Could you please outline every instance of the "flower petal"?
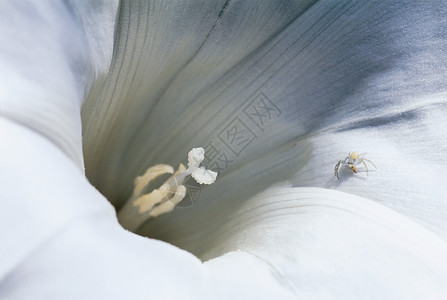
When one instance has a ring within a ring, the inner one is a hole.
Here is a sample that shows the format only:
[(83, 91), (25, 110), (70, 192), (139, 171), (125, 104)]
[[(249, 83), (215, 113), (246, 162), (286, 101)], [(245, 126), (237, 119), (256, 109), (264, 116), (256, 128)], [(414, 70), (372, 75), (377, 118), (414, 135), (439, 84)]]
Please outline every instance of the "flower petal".
[[(87, 176), (113, 204), (120, 206), (129, 195), (133, 178), (143, 173), (146, 168), (159, 163), (174, 165), (185, 161), (186, 153), (195, 146), (205, 146), (208, 139), (216, 134), (218, 125), (227, 120), (239, 98), (230, 99), (225, 95), (216, 100), (216, 94), (235, 82), (231, 74), (235, 74), (233, 68), (243, 72), (247, 71), (247, 67), (240, 68), (245, 60), (274, 37), (311, 5), (313, 1), (230, 1), (226, 0), (206, 1), (170, 1), (123, 1), (120, 10), (115, 55), (107, 80), (95, 87), (83, 106), (84, 146)], [(215, 88), (210, 87), (226, 78)]]
[[(219, 172), (218, 183), (201, 189), (199, 200), (192, 209), (179, 211), (148, 224), (142, 233), (171, 241), (173, 235), (183, 235), (169, 223), (180, 218), (186, 225), (200, 231), (199, 221), (206, 212), (228, 204), (232, 199), (241, 202), (275, 182), (287, 181), (296, 186), (328, 187), (350, 192), (382, 203), (408, 216), (447, 239), (447, 220), (441, 213), (447, 209), (445, 199), (447, 192), (442, 180), (447, 176), (447, 154), (444, 116), (447, 112), (444, 75), (447, 71), (446, 39), (443, 34), (447, 29), (445, 18), (447, 8), (444, 3), (428, 4), (403, 1), (395, 3), (353, 1), (321, 2), (296, 7), (279, 1), (270, 4), (230, 1), (220, 13), (205, 5), (200, 10), (187, 7), (157, 6), (149, 7), (133, 2), (120, 11), (121, 28), (115, 62), (110, 75), (99, 94), (93, 93), (85, 109), (87, 172), (90, 179), (118, 208), (131, 192), (133, 178), (150, 166), (159, 163), (175, 164), (185, 160), (185, 155), (192, 145), (202, 145), (208, 153), (215, 147), (217, 155), (206, 166)], [(333, 175), (335, 163), (352, 151), (369, 152), (368, 156), (379, 168), (366, 180), (343, 170), (340, 182)], [(217, 223), (221, 224), (227, 217), (222, 215)], [(183, 17), (184, 8), (188, 11), (188, 18)], [(180, 38), (190, 36), (193, 31), (195, 39)], [(98, 99), (102, 102), (96, 106), (91, 105)]]
[(81, 140), (81, 122), (79, 114), (82, 101), (94, 79), (107, 70), (111, 60), (113, 40), (113, 33), (117, 3), (112, 1), (96, 1), (92, 4), (78, 2), (37, 3), (33, 1), (7, 1), (0, 4), (0, 35), (2, 39), (0, 47), (0, 112), (2, 116), (34, 129), (55, 143), (77, 163), (83, 171), (83, 162)]
[(92, 188), (72, 161), (47, 139), (13, 122), (1, 120), (2, 138), (0, 164), (5, 172), (0, 173), (0, 180), (4, 185), (0, 192), (1, 199), (8, 199), (0, 211), (0, 238), (6, 247), (0, 247), (0, 297), (7, 299), (145, 299), (156, 296), (171, 299), (219, 299), (256, 297), (260, 299), (309, 297), (354, 298), (414, 298), (425, 296), (433, 299), (442, 298), (446, 291), (445, 282), (447, 275), (447, 245), (432, 233), (404, 217), (382, 206), (358, 197), (334, 191), (311, 188), (275, 189), (248, 200), (219, 230), (201, 238), (207, 245), (212, 240), (215, 247), (202, 251), (202, 258), (209, 259), (204, 265), (191, 254), (163, 242), (138, 236), (124, 230), (117, 223), (114, 211), (105, 198)]
[(196, 250), (205, 244), (214, 244), (212, 249), (200, 249), (202, 259), (212, 259), (205, 264), (212, 267), (222, 260), (229, 260), (237, 254), (214, 258), (228, 252), (236, 250), (252, 255), (261, 261), (268, 263), (279, 281), (295, 293), (297, 298), (364, 299), (417, 299), (427, 297), (433, 299), (441, 299), (447, 294), (447, 243), (423, 227), (383, 206), (359, 197), (335, 191), (313, 188), (277, 188), (265, 192), (247, 201), (220, 226), (218, 230), (201, 235)]
[[(205, 268), (201, 262), (191, 254), (166, 243), (141, 237), (125, 230), (118, 224), (113, 206), (87, 182), (78, 168), (59, 148), (42, 136), (16, 123), (2, 118), (0, 122), (1, 136), (0, 174), (2, 207), (0, 216), (0, 299), (145, 299), (157, 296), (168, 299), (227, 299), (231, 295), (254, 295), (261, 299), (270, 299), (275, 296), (290, 298), (291, 291), (283, 287), (272, 274), (268, 265), (250, 256), (240, 256), (225, 263)], [(265, 284), (259, 287), (258, 280)]]
[(1, 151), (0, 160), (1, 169), (0, 176), (1, 187), (0, 191), (2, 206), (0, 213), (0, 239), (2, 243), (0, 249), (0, 279), (4, 277), (34, 251), (59, 232), (62, 227), (67, 226), (77, 218), (99, 213), (114, 214), (113, 208), (105, 202), (92, 187), (86, 188), (88, 184), (81, 172), (63, 152), (46, 138), (23, 126), (0, 117), (0, 128), (1, 132), (0, 147)]

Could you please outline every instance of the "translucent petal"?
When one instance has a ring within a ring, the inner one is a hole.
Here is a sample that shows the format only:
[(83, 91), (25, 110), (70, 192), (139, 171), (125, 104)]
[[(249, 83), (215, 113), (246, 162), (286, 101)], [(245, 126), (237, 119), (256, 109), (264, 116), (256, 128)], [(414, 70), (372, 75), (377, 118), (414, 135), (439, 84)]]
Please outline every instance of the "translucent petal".
[[(447, 66), (445, 30), (447, 8), (444, 3), (431, 4), (404, 2), (319, 2), (312, 4), (283, 2), (229, 1), (226, 5), (207, 2), (198, 8), (195, 2), (176, 6), (125, 1), (120, 11), (120, 33), (118, 37), (116, 57), (109, 76), (88, 99), (84, 111), (87, 171), (89, 178), (118, 208), (131, 192), (132, 178), (152, 164), (185, 162), (184, 154), (195, 145), (204, 147), (209, 156), (204, 165), (219, 172), (218, 182), (212, 186), (202, 187), (193, 207), (176, 210), (168, 216), (153, 221), (141, 232), (189, 248), (188, 236), (189, 228), (200, 231), (203, 219), (223, 207), (230, 206), (229, 216), (236, 212), (239, 204), (273, 183), (287, 182), (296, 186), (325, 187), (350, 192), (382, 203), (408, 216), (447, 239), (446, 193), (442, 179), (447, 176), (445, 165), (447, 161), (445, 121), (446, 108), (445, 77)], [(335, 163), (353, 151), (366, 152), (378, 169), (365, 180), (365, 171), (354, 176), (350, 169), (342, 168), (340, 182), (333, 175)], [(216, 231), (229, 215), (219, 215), (207, 229)], [(186, 224), (178, 233), (177, 221)]]
[[(106, 199), (88, 183), (76, 165), (59, 149), (44, 137), (29, 129), (8, 120), (0, 119), (1, 138), (0, 173), (2, 207), (0, 216), (0, 299), (143, 299), (158, 297), (173, 299), (226, 299), (233, 294), (253, 295), (261, 299), (270, 299), (275, 296), (291, 298), (291, 291), (280, 284), (273, 275), (269, 265), (248, 255), (237, 257), (205, 268), (201, 261), (189, 253), (166, 243), (138, 236), (123, 229), (117, 222), (114, 210)], [(258, 287), (258, 281), (265, 283), (262, 287)]]
[(118, 225), (113, 208), (85, 179), (74, 163), (58, 148), (43, 137), (30, 130), (9, 121), (2, 120), (0, 128), (4, 129), (1, 147), (0, 163), (5, 171), (0, 174), (3, 185), (0, 195), (4, 205), (0, 211), (0, 238), (6, 247), (0, 247), (0, 297), (6, 299), (144, 299), (156, 297), (175, 299), (221, 299), (254, 297), (258, 299), (335, 298), (407, 299), (427, 297), (431, 299), (441, 298), (446, 294), (447, 260), (447, 244), (432, 233), (397, 213), (366, 199), (335, 191), (311, 188), (288, 188), (274, 189), (246, 201), (217, 231), (202, 235), (202, 239), (214, 239), (214, 246), (202, 253), (202, 259), (210, 259), (204, 264), (189, 253), (163, 242), (138, 236), (124, 230)]
[[(114, 203), (120, 205), (129, 196), (133, 178), (150, 166), (160, 163), (176, 165), (180, 162), (186, 163), (185, 154), (194, 147), (204, 147), (217, 132), (219, 126), (231, 116), (231, 111), (242, 103), (240, 97), (231, 98), (237, 90), (230, 89), (231, 94), (217, 96), (224, 89), (230, 86), (238, 80), (233, 74), (248, 71), (245, 62), (285, 29), (311, 5), (313, 1), (235, 1), (219, 0), (209, 1), (195, 0), (191, 1), (123, 1), (120, 7), (115, 56), (108, 76), (105, 81), (94, 87), (83, 107), (84, 147), (88, 178)], [(254, 91), (250, 87), (242, 97), (247, 97)]]
[[(152, 294), (186, 298), (247, 297), (268, 298), (294, 295), (358, 298), (368, 294), (375, 298), (442, 297), (446, 292), (446, 245), (431, 230), (446, 239), (445, 198), (445, 120), (445, 4), (356, 2), (308, 2), (194, 1), (176, 3), (128, 1), (120, 5), (115, 55), (108, 78), (97, 81), (84, 108), (86, 150), (90, 179), (118, 206), (131, 194), (132, 180), (148, 167), (160, 163), (178, 164), (193, 144), (216, 149), (216, 156), (207, 163), (224, 166), (218, 184), (201, 189), (195, 202), (147, 223), (142, 233), (169, 241), (208, 260), (204, 267), (194, 256), (164, 243), (132, 235), (118, 227), (113, 210), (59, 149), (42, 137), (11, 122), (1, 120), (1, 187), (0, 234), (2, 240), (0, 269), (2, 298), (75, 298), (147, 298), (149, 282)], [(2, 116), (21, 122), (52, 140), (81, 167), (79, 108), (82, 97), (95, 70), (88, 58), (97, 49), (92, 38), (77, 34), (95, 18), (75, 22), (72, 15), (88, 13), (88, 9), (45, 8), (28, 19), (16, 14), (19, 4), (5, 4), (9, 8), (1, 11), (1, 32), (12, 44), (2, 43)], [(333, 176), (334, 164), (352, 150), (365, 151), (378, 168), (366, 181), (346, 171), (338, 182)], [(283, 185), (285, 180), (290, 185), (326, 187), (348, 191), (366, 198), (317, 189), (281, 189), (251, 197), (276, 182)], [(46, 29), (30, 35), (43, 20), (50, 22)], [(26, 53), (17, 63), (9, 58), (19, 50)], [(25, 48), (17, 32), (25, 33)], [(63, 28), (60, 35), (47, 28)], [(110, 37), (111, 27), (105, 27), (106, 36)], [(386, 205), (413, 219), (387, 209)], [(72, 42), (78, 46), (69, 47), (63, 42)], [(84, 43), (89, 50), (79, 50)], [(365, 197), (385, 205), (374, 204)]]
[[(251, 255), (269, 264), (278, 281), (294, 292), (297, 298), (342, 299), (417, 299), (426, 297), (434, 299), (442, 299), (447, 291), (445, 284), (447, 277), (447, 243), (428, 230), (386, 207), (356, 196), (331, 190), (312, 188), (282, 188), (272, 189), (244, 202), (239, 208), (237, 214), (230, 215), (217, 231), (200, 236), (202, 240), (210, 238), (215, 246), (202, 254), (202, 258), (208, 259), (234, 250)], [(220, 260), (229, 260), (236, 255), (224, 256), (207, 261), (206, 265), (214, 266)]]
[(76, 162), (80, 169), (84, 170), (81, 140), (81, 122), (79, 114), (82, 102), (94, 79), (107, 70), (112, 57), (113, 35), (117, 6), (116, 1), (107, 1), (107, 5), (103, 5), (102, 0), (91, 3), (75, 1), (71, 6), (68, 2), (48, 3), (38, 3), (34, 1), (5, 1), (0, 4), (0, 34), (2, 41), (0, 47), (0, 112), (3, 116), (34, 129), (55, 143)]

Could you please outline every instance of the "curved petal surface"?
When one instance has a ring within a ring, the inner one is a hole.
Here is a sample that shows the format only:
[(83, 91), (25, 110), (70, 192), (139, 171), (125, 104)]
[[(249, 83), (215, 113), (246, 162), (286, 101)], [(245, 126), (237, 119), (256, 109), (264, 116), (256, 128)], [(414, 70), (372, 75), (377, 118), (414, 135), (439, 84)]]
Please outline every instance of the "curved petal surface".
[(261, 299), (271, 299), (275, 297), (291, 299), (292, 292), (276, 280), (269, 265), (248, 255), (242, 255), (206, 269), (200, 260), (189, 253), (164, 242), (140, 237), (123, 229), (117, 222), (115, 211), (108, 201), (88, 183), (76, 165), (55, 145), (35, 132), (8, 120), (0, 119), (1, 137), (0, 174), (2, 207), (0, 216), (0, 299), (144, 299), (155, 297), (166, 299), (224, 299), (236, 295), (253, 295)]
[[(202, 257), (211, 258), (236, 249), (248, 253), (270, 265), (279, 281), (294, 291), (298, 298), (339, 299), (418, 299), (426, 297), (433, 299), (442, 299), (447, 291), (445, 284), (447, 277), (447, 243), (428, 230), (388, 208), (363, 198), (336, 191), (314, 188), (275, 188), (267, 191), (249, 200), (216, 231), (210, 237), (213, 241), (214, 248), (202, 253)], [(222, 258), (217, 258), (205, 263), (212, 266)]]
[(0, 5), (0, 34), (2, 41), (0, 45), (0, 115), (34, 129), (55, 143), (76, 162), (83, 171), (83, 157), (82, 153), (80, 109), (83, 99), (94, 79), (106, 71), (111, 61), (113, 41), (113, 34), (117, 5), (116, 1), (95, 1), (95, 3), (82, 3), (78, 1), (56, 2), (12, 1), (3, 1)]
[[(133, 179), (147, 168), (160, 162), (176, 165), (181, 161), (186, 162), (186, 153), (196, 146), (205, 146), (217, 132), (217, 128), (240, 103), (241, 98), (228, 95), (216, 97), (221, 90), (231, 86), (239, 76), (238, 73), (247, 71), (246, 60), (264, 46), (299, 17), (311, 5), (313, 1), (230, 1), (226, 0), (206, 1), (167, 1), (123, 1), (120, 8), (114, 59), (107, 80), (97, 85), (90, 94), (83, 108), (84, 134), (84, 145), (87, 176), (111, 202), (119, 206), (128, 196), (132, 188)], [(251, 95), (252, 89), (246, 92)]]
[[(107, 173), (103, 180), (115, 203), (121, 201), (134, 176), (157, 159), (168, 163), (181, 161), (193, 144), (231, 146), (227, 129), (243, 125), (250, 134), (248, 147), (234, 148), (231, 164), (221, 172), (221, 184), (202, 190), (199, 202), (149, 223), (141, 231), (170, 241), (210, 261), (204, 265), (190, 254), (165, 243), (139, 237), (122, 230), (116, 222), (113, 208), (82, 177), (78, 112), (82, 94), (95, 70), (85, 57), (102, 55), (94, 40), (77, 33), (74, 44), (88, 43), (89, 50), (81, 53), (60, 54), (57, 34), (49, 35), (49, 54), (26, 54), (24, 60), (38, 64), (52, 61), (58, 69), (48, 77), (26, 76), (8, 61), (2, 61), (13, 82), (24, 82), (24, 93), (14, 84), (8, 87), (0, 121), (1, 147), (1, 199), (10, 199), (0, 211), (0, 239), (5, 242), (0, 249), (0, 291), (5, 298), (124, 298), (146, 299), (150, 294), (179, 298), (195, 298), (253, 296), (254, 290), (260, 298), (303, 296), (339, 297), (410, 298), (420, 296), (439, 298), (446, 293), (446, 245), (436, 235), (393, 211), (359, 197), (318, 189), (278, 189), (253, 198), (248, 197), (275, 181), (289, 179), (293, 185), (326, 186), (345, 190), (384, 202), (442, 235), (443, 186), (439, 178), (446, 173), (437, 163), (446, 162), (441, 117), (446, 107), (443, 82), (443, 7), (421, 6), (402, 1), (390, 10), (375, 2), (364, 7), (355, 2), (316, 4), (284, 2), (257, 5), (235, 1), (224, 1), (216, 11), (210, 4), (195, 3), (176, 6), (160, 3), (123, 2), (120, 11), (120, 30), (113, 69), (103, 85), (95, 86), (92, 95), (102, 96), (86, 106), (90, 112), (104, 112), (87, 129), (94, 138), (95, 127), (104, 130), (89, 159), (98, 158), (98, 170)], [(344, 173), (341, 182), (328, 180), (340, 152), (347, 146), (372, 149), (371, 158), (379, 167), (366, 182)], [(165, 20), (173, 21), (162, 39), (168, 43), (149, 42), (157, 56), (141, 59), (137, 50), (159, 31), (146, 30)], [(91, 17), (79, 23), (72, 17), (88, 11), (71, 11), (58, 7), (75, 33), (91, 25)], [(132, 19), (133, 10), (172, 13), (170, 17)], [(46, 18), (45, 10), (25, 23), (24, 33)], [(268, 123), (255, 109), (270, 104), (265, 110), (280, 118)], [(178, 37), (206, 26), (209, 32), (179, 41)], [(34, 99), (30, 95), (40, 99), (27, 111), (17, 99)], [(48, 107), (55, 107), (59, 119), (47, 121)], [(204, 18), (177, 18), (182, 12), (189, 16), (198, 10)], [(115, 132), (117, 124), (135, 115), (135, 119)], [(63, 114), (70, 120), (66, 129), (53, 126), (62, 124)], [(58, 79), (69, 92), (54, 91)], [(21, 126), (17, 121), (38, 130), (45, 138)], [(50, 8), (50, 25), (60, 22)], [(159, 57), (158, 73), (148, 72)], [(17, 45), (2, 51), (9, 57)], [(126, 128), (140, 128), (126, 137)], [(5, 19), (19, 24), (12, 13)], [(118, 145), (115, 153), (103, 150)], [(417, 182), (417, 174), (424, 176), (425, 182)], [(153, 92), (154, 97), (147, 101), (147, 91)], [(136, 99), (134, 106), (127, 106), (129, 99)], [(426, 162), (425, 149), (433, 161)], [(208, 70), (208, 77), (195, 76)], [(254, 18), (244, 18), (252, 10)], [(76, 61), (82, 61), (77, 74)], [(133, 38), (144, 32), (144, 39)], [(418, 173), (421, 167), (432, 169)]]
[[(94, 90), (85, 106), (87, 175), (117, 208), (131, 194), (132, 180), (150, 166), (160, 163), (175, 165), (186, 160), (186, 153), (193, 147), (204, 146), (209, 154), (207, 167), (220, 172), (215, 185), (199, 189), (191, 207), (186, 207), (147, 223), (140, 233), (165, 240), (187, 249), (193, 248), (203, 230), (216, 231), (226, 220), (227, 216), (215, 214), (215, 222), (204, 228), (200, 226), (213, 212), (232, 207), (231, 215), (248, 198), (276, 182), (288, 182), (295, 186), (325, 187), (349, 192), (384, 204), (408, 216), (447, 239), (447, 220), (442, 213), (446, 210), (445, 168), (447, 136), (445, 132), (446, 90), (444, 75), (447, 71), (445, 3), (427, 4), (410, 1), (387, 3), (355, 1), (319, 2), (305, 5), (284, 1), (268, 2), (226, 1), (219, 4), (198, 1), (178, 6), (156, 2), (124, 2), (120, 10), (120, 28), (114, 62), (108, 79)], [(348, 168), (342, 168), (340, 182), (333, 175), (335, 163), (354, 150), (365, 152), (378, 168), (367, 179), (364, 172), (354, 176)]]
[(447, 275), (447, 244), (432, 233), (389, 209), (362, 198), (339, 192), (312, 188), (286, 188), (274, 189), (248, 200), (218, 231), (213, 233), (214, 247), (202, 253), (202, 257), (210, 259), (204, 264), (191, 254), (166, 243), (138, 236), (124, 230), (118, 225), (113, 208), (85, 179), (74, 163), (50, 141), (32, 131), (10, 121), (2, 120), (0, 128), (5, 129), (2, 147), (4, 156), (0, 156), (0, 165), (8, 171), (0, 174), (6, 188), (0, 189), (1, 199), (10, 199), (0, 213), (0, 238), (5, 246), (1, 247), (0, 296), (6, 299), (113, 299), (158, 297), (168, 299), (219, 299), (256, 297), (261, 299), (327, 298), (354, 298), (387, 299), (428, 297), (441, 300), (446, 291), (445, 282)]

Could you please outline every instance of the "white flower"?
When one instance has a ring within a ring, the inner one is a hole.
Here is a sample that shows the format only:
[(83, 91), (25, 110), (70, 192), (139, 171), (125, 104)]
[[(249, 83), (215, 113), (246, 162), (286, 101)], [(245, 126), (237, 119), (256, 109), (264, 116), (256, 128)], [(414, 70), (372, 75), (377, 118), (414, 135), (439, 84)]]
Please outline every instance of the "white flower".
[[(0, 291), (1, 299), (147, 299), (155, 296), (167, 299), (269, 299), (300, 298), (380, 299), (443, 298), (446, 291), (447, 269), (446, 167), (447, 157), (445, 74), (447, 70), (445, 8), (442, 4), (333, 2), (229, 1), (195, 1), (64, 2), (56, 3), (12, 1), (0, 4)], [(189, 161), (192, 173), (200, 174), (202, 166), (220, 173), (214, 185), (201, 186), (199, 198), (190, 207), (181, 207), (138, 226), (135, 231), (146, 238), (124, 230), (117, 222), (116, 212), (132, 194), (133, 180), (152, 165), (182, 163), (193, 145), (202, 145), (215, 159)], [(335, 163), (353, 151), (366, 152), (378, 169), (366, 179), (340, 169), (340, 181), (333, 176)]]

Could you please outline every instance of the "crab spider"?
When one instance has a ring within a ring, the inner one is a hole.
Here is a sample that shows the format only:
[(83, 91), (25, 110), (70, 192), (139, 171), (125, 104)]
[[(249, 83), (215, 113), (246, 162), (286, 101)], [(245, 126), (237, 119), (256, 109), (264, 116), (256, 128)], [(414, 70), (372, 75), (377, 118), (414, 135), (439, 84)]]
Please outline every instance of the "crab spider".
[(370, 163), (375, 168), (377, 169), (373, 162), (363, 157), (368, 153), (364, 153), (358, 154), (360, 153), (353, 151), (355, 152), (349, 153), (348, 152), (348, 156), (343, 160), (341, 160), (335, 165), (334, 176), (336, 176), (338, 180), (339, 179), (339, 175), (338, 171), (340, 166), (344, 164), (347, 164), (355, 174), (357, 172), (356, 166), (363, 164), (363, 167), (364, 165), (368, 178), (368, 168), (366, 162)]

